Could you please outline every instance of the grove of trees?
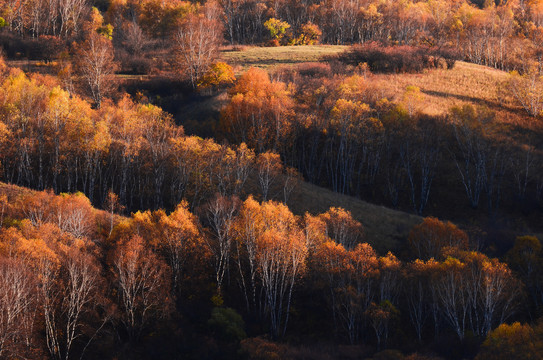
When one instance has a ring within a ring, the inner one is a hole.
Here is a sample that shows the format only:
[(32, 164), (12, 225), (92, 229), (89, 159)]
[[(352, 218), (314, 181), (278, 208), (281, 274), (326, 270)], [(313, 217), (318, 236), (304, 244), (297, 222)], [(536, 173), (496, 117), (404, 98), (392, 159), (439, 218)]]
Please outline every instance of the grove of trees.
[[(68, 359), (81, 356), (143, 355), (153, 344), (150, 335), (157, 331), (167, 338), (175, 338), (191, 320), (190, 313), (197, 317), (233, 308), (242, 315), (252, 332), (269, 331), (272, 340), (287, 336), (292, 322), (299, 327), (301, 319), (299, 314), (291, 320), (292, 307), (332, 329), (338, 341), (356, 344), (363, 340), (383, 348), (390, 341), (398, 342), (397, 331), (405, 326), (419, 342), (451, 333), (462, 342), (468, 333), (483, 338), (498, 325), (523, 312), (521, 282), (526, 275), (516, 276), (506, 263), (469, 249), (468, 235), (451, 224), (430, 217), (413, 229), (410, 236), (411, 254), (401, 260), (391, 253), (381, 256), (364, 240), (363, 226), (342, 208), (332, 208), (324, 214), (296, 216), (283, 204), (273, 201), (259, 202), (250, 197), (246, 201), (217, 194), (193, 214), (184, 201), (171, 213), (160, 210), (139, 211), (127, 217), (93, 208), (82, 193), (60, 195), (27, 190), (10, 185), (2, 185), (1, 193), (6, 200), (0, 234), (0, 299), (1, 357), (43, 357)], [(519, 238), (510, 255), (512, 260), (525, 255), (527, 245), (538, 248), (532, 267), (541, 265), (539, 240)], [(303, 291), (321, 295), (312, 301), (319, 305), (314, 309), (300, 307)], [(420, 259), (417, 255), (423, 245), (434, 250)], [(171, 335), (162, 334), (161, 329), (175, 329)], [(525, 263), (511, 260), (512, 268)], [(113, 231), (107, 230), (111, 220), (114, 224)], [(175, 345), (162, 351), (175, 351)]]
[[(543, 113), (543, 1), (407, 0), (209, 0), (205, 2), (174, 0), (0, 0), (0, 175), (0, 359), (184, 359), (353, 358), (458, 359), (539, 358), (543, 342), (543, 250), (537, 235), (543, 203), (543, 148), (539, 121)], [(384, 84), (398, 74), (447, 73), (461, 60), (508, 71), (496, 103), (476, 99), (432, 115), (421, 108), (428, 91), (410, 84), (394, 96)], [(353, 45), (324, 61), (269, 68), (231, 66), (218, 54), (250, 46), (300, 46), (318, 44)], [(407, 229), (392, 249), (364, 225), (365, 218), (387, 215), (355, 212), (360, 199), (411, 213), (419, 224)], [(196, 119), (214, 137), (201, 137), (180, 125), (179, 112), (207, 106), (212, 119)], [(495, 114), (505, 108), (518, 112), (527, 123), (505, 122)], [(330, 189), (338, 199), (320, 199), (319, 189), (303, 181)], [(341, 199), (353, 212), (334, 204)]]

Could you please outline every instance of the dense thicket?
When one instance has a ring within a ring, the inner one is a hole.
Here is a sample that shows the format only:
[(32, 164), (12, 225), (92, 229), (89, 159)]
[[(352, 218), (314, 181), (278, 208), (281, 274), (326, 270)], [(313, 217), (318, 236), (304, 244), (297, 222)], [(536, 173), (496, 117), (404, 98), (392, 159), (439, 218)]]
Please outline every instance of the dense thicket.
[(343, 62), (355, 66), (366, 63), (370, 70), (377, 73), (419, 73), (426, 69), (442, 68), (451, 69), (459, 55), (453, 49), (445, 49), (421, 47), (415, 47), (406, 45), (400, 46), (391, 46), (387, 47), (375, 42), (369, 42), (362, 45), (353, 46), (350, 50), (346, 51), (338, 56), (338, 59)]
[(38, 77), (29, 78), (20, 71), (14, 70), (3, 75), (0, 96), (1, 161), (3, 177), (6, 181), (39, 189), (53, 189), (56, 193), (82, 191), (96, 204), (104, 204), (109, 189), (119, 194), (120, 202), (130, 210), (163, 207), (173, 208), (183, 198), (189, 199), (193, 208), (216, 192), (226, 195), (242, 193), (248, 177), (259, 178), (258, 187), (265, 198), (272, 195), (286, 201), (296, 180), (296, 173), (283, 167), (278, 155), (265, 152), (258, 155), (244, 144), (232, 147), (218, 144), (212, 140), (183, 135), (183, 128), (174, 124), (170, 115), (153, 105), (136, 104), (126, 96), (116, 104), (106, 101), (99, 110), (92, 109), (87, 102), (61, 89), (53, 78)]

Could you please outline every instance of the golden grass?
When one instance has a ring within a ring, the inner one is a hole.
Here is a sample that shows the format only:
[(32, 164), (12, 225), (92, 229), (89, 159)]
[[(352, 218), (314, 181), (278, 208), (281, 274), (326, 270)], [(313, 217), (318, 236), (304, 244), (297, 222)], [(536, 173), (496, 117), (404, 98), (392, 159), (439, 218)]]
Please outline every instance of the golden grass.
[(302, 46), (259, 47), (251, 47), (233, 51), (228, 48), (222, 49), (220, 59), (234, 66), (240, 66), (238, 72), (242, 72), (251, 67), (269, 68), (274, 66), (283, 65), (292, 65), (305, 62), (317, 62), (322, 60), (327, 56), (337, 54), (347, 49), (349, 46), (331, 45), (306, 45)]
[(407, 238), (410, 230), (413, 226), (422, 222), (422, 218), (415, 215), (372, 204), (356, 198), (336, 193), (332, 191), (309, 183), (303, 182), (294, 192), (288, 204), (292, 212), (300, 215), (308, 212), (315, 214), (324, 213), (331, 207), (341, 207), (351, 212), (353, 217), (364, 225), (365, 233), (365, 241), (374, 247), (379, 253), (384, 254), (388, 251), (396, 252), (401, 249)]
[(153, 77), (150, 75), (144, 75), (124, 74), (115, 74), (115, 77), (120, 80), (124, 80), (128, 81), (129, 80), (142, 81), (151, 79)]
[(447, 113), (451, 107), (469, 104), (477, 106), (485, 106), (495, 111), (497, 120), (505, 123), (529, 125), (532, 121), (507, 93), (505, 84), (509, 76), (506, 72), (483, 66), (464, 62), (457, 62), (452, 70), (438, 69), (428, 70), (421, 74), (410, 74), (376, 75), (375, 79), (380, 87), (384, 88), (392, 100), (400, 102), (407, 86), (413, 85), (419, 87), (422, 93), (422, 98), (417, 108), (424, 113), (431, 115), (442, 115)]

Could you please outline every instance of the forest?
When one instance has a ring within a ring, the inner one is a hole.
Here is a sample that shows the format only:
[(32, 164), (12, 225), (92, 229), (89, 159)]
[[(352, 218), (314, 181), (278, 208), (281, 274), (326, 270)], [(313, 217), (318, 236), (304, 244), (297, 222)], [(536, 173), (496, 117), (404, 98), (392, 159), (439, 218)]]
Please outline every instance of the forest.
[(543, 356), (543, 119), (543, 0), (0, 0), (0, 359), (372, 359), (376, 360), (539, 359)]

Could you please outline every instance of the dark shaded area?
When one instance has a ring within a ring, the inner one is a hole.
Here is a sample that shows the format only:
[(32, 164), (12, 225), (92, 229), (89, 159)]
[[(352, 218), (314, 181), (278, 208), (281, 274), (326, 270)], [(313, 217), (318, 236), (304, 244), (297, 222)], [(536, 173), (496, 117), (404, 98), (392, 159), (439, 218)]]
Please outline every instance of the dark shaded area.
[(401, 46), (391, 46), (383, 45), (377, 42), (370, 42), (360, 45), (355, 45), (343, 53), (333, 57), (344, 63), (355, 66), (363, 63), (367, 64), (372, 72), (381, 73), (417, 73), (429, 68), (442, 68), (451, 69), (460, 57), (458, 53), (454, 50), (449, 48), (435, 48), (403, 45)]

